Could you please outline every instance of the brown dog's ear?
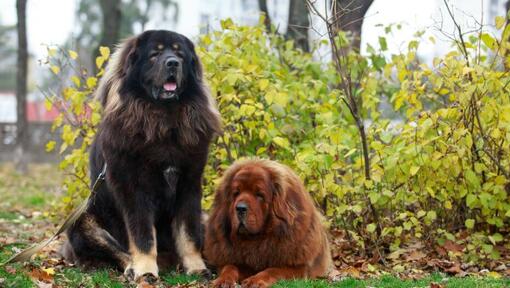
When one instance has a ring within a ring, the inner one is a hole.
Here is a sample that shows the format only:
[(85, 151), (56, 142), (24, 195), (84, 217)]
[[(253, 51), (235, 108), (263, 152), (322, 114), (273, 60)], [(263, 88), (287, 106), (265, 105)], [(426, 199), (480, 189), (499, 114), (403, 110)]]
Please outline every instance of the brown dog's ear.
[(228, 242), (230, 242), (231, 226), (229, 215), (229, 208), (231, 199), (229, 199), (230, 191), (230, 186), (233, 179), (235, 175), (240, 169), (240, 165), (235, 164), (226, 170), (215, 193), (215, 197), (213, 205), (213, 211), (210, 223), (213, 223), (217, 226), (212, 228), (218, 231), (217, 232), (221, 233)]
[(288, 226), (292, 226), (294, 223), (297, 216), (296, 199), (295, 200), (296, 189), (299, 189), (298, 183), (292, 179), (294, 175), (282, 167), (272, 167), (271, 171), (273, 184), (273, 212), (276, 218), (283, 222)]

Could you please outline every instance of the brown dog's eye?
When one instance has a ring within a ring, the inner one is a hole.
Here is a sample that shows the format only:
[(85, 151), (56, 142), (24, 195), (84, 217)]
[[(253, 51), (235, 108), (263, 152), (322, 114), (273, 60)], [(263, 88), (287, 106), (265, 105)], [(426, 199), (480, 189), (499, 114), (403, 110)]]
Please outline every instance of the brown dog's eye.
[(262, 194), (259, 190), (256, 194), (257, 199), (261, 201), (264, 201), (264, 197), (263, 192)]
[(233, 194), (234, 197), (237, 197), (240, 193), (240, 191), (239, 190), (235, 190)]

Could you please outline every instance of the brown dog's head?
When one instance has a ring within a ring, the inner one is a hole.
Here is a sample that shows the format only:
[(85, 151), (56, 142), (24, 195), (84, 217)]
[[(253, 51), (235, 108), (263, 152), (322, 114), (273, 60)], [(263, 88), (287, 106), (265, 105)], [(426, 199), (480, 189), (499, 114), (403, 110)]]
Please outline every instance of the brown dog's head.
[(296, 210), (300, 204), (296, 199), (296, 192), (293, 185), (297, 178), (288, 168), (275, 162), (267, 160), (244, 160), (237, 163), (227, 170), (217, 192), (215, 202), (220, 215), (223, 215), (223, 229), (226, 236), (237, 237), (254, 236), (264, 234), (285, 232), (287, 228), (293, 225), (296, 215)]

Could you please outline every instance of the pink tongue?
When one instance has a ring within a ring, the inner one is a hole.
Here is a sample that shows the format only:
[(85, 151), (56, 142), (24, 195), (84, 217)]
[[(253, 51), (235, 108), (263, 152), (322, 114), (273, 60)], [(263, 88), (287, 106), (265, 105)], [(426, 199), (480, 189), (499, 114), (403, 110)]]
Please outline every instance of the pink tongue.
[(163, 87), (165, 91), (175, 91), (176, 89), (176, 83), (172, 82), (169, 82), (165, 83)]

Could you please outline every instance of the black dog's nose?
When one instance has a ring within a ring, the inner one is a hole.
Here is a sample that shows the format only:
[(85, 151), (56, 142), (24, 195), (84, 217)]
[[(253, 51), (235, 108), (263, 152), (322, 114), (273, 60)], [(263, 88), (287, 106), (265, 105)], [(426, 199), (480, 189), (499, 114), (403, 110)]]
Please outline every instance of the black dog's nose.
[(245, 202), (239, 202), (238, 204), (237, 202), (236, 208), (235, 206), (238, 215), (245, 215), (248, 209), (248, 207)]
[(173, 67), (177, 67), (179, 66), (179, 62), (177, 58), (175, 57), (170, 57), (166, 59), (165, 63), (166, 67), (170, 68)]

